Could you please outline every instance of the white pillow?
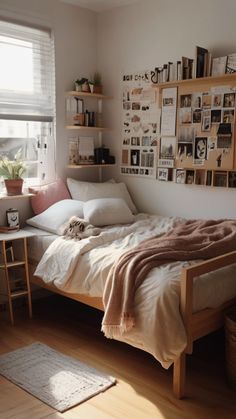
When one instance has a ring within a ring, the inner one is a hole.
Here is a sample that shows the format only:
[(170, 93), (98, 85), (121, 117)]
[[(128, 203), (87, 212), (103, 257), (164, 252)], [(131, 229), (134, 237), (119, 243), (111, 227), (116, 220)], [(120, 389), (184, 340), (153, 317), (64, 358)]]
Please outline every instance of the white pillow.
[(133, 222), (134, 217), (129, 208), (123, 199), (117, 198), (102, 198), (90, 200), (84, 203), (83, 209), (84, 215), (84, 219), (90, 223), (95, 226), (100, 226), (118, 224), (124, 224)]
[(123, 183), (114, 183), (106, 182), (102, 183), (90, 182), (86, 182), (75, 180), (76, 179), (67, 178), (67, 182), (68, 188), (73, 199), (77, 199), (85, 202), (89, 200), (100, 198), (120, 198), (124, 200), (130, 209), (132, 213), (136, 214), (137, 210), (132, 200), (125, 184)]
[(64, 224), (70, 217), (74, 215), (83, 218), (83, 202), (76, 200), (69, 199), (65, 199), (57, 202), (51, 206), (43, 212), (27, 220), (27, 224), (31, 225), (34, 227), (56, 234), (63, 234), (60, 230), (60, 226)]

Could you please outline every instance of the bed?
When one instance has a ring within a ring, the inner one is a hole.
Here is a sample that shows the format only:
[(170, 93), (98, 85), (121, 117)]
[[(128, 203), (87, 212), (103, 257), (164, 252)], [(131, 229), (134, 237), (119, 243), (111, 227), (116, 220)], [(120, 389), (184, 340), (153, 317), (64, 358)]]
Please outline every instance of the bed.
[[(193, 341), (221, 327), (223, 323), (224, 310), (236, 303), (236, 283), (235, 279), (236, 267), (236, 250), (227, 254), (202, 262), (178, 262), (167, 264), (152, 270), (138, 290), (135, 296), (135, 307), (137, 318), (137, 323), (133, 330), (118, 339), (151, 353), (166, 369), (173, 363), (173, 392), (179, 399), (185, 395), (185, 360), (186, 354), (191, 354), (193, 349)], [(122, 254), (144, 240), (145, 238), (169, 231), (177, 219), (145, 214), (134, 215), (134, 222), (123, 225), (119, 224), (101, 228), (101, 234), (77, 242), (73, 240), (66, 240), (53, 233), (29, 227), (36, 234), (29, 242), (29, 258), (32, 283), (96, 308), (103, 310), (103, 289), (109, 270)], [(62, 247), (59, 253), (53, 247), (58, 243)], [(76, 258), (70, 256), (76, 246)], [(46, 255), (49, 248), (53, 249), (50, 255)], [(37, 265), (36, 275), (32, 275)]]
[[(104, 311), (104, 291), (111, 271), (118, 261), (131, 250), (135, 249), (149, 237), (171, 232), (174, 225), (184, 223), (182, 219), (163, 217), (156, 215), (138, 214), (125, 183), (117, 183), (113, 180), (101, 183), (85, 182), (67, 178), (67, 186), (59, 180), (38, 190), (33, 190), (32, 207), (36, 215), (27, 221), (35, 236), (29, 239), (29, 260), (31, 283)], [(151, 270), (134, 295), (135, 327), (115, 338), (151, 353), (165, 369), (173, 365), (173, 392), (179, 399), (185, 395), (185, 362), (186, 354), (192, 354), (194, 341), (220, 328), (223, 324), (225, 310), (236, 303), (236, 246), (229, 252), (221, 255), (204, 261), (198, 260), (167, 263)], [(88, 236), (82, 240), (65, 240), (62, 236), (65, 226), (72, 215), (85, 219), (94, 226), (100, 228), (100, 234)]]

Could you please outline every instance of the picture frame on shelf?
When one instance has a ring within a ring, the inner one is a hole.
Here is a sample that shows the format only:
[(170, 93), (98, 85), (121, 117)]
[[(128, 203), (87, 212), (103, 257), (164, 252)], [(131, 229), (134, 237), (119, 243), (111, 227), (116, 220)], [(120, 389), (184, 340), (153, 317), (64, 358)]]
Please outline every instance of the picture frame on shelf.
[(94, 138), (92, 137), (87, 137), (79, 136), (78, 143), (78, 164), (81, 165), (90, 165), (95, 163), (94, 146)]

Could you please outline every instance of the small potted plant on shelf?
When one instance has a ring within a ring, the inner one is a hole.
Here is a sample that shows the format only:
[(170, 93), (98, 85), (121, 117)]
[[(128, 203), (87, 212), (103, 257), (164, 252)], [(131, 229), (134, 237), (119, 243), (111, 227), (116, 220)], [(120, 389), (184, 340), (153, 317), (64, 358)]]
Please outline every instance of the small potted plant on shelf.
[(23, 180), (21, 176), (22, 176), (26, 169), (24, 162), (23, 162), (17, 158), (14, 160), (10, 160), (6, 157), (2, 157), (0, 161), (0, 176), (4, 178), (5, 186), (7, 191), (7, 195), (12, 196), (17, 195), (22, 195)]
[(83, 77), (84, 78), (78, 79), (76, 79), (74, 83), (75, 87), (75, 91), (81, 92), (79, 91), (85, 92), (89, 92), (89, 88), (88, 79)]
[(94, 74), (93, 80), (94, 86), (93, 92), (95, 93), (102, 94), (102, 79), (101, 75), (97, 70)]

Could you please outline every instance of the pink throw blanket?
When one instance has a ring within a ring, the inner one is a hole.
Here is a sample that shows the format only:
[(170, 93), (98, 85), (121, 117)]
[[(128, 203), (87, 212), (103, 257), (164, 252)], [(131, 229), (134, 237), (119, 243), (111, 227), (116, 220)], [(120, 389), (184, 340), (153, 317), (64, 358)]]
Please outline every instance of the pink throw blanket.
[(236, 220), (189, 220), (175, 227), (168, 233), (147, 239), (131, 250), (123, 254), (110, 271), (105, 286), (103, 297), (105, 312), (102, 324), (102, 330), (106, 336), (112, 338), (120, 335), (129, 330), (135, 325), (134, 308), (134, 298), (136, 290), (144, 280), (151, 269), (173, 261), (186, 261), (198, 259), (207, 259), (236, 250)]

